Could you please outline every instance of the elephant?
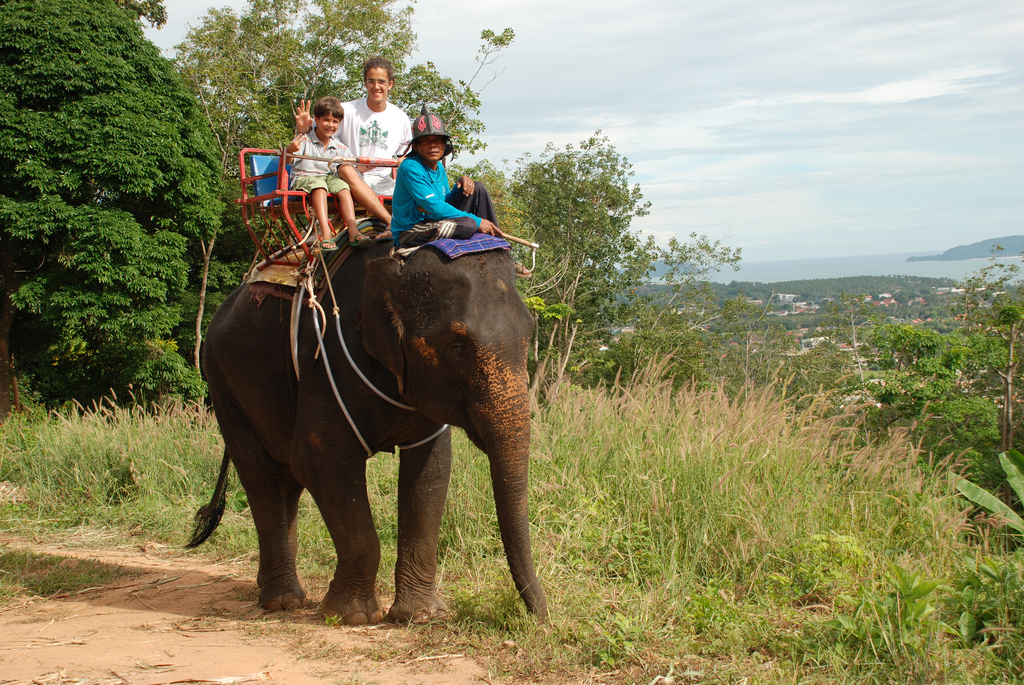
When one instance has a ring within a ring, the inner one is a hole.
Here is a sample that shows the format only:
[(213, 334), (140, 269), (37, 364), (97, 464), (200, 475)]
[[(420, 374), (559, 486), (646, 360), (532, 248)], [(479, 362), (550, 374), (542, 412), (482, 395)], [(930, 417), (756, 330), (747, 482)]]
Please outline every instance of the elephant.
[[(320, 609), (348, 624), (376, 623), (385, 619), (375, 584), (381, 550), (366, 491), (366, 460), (374, 453), (399, 449), (398, 538), (394, 601), (386, 616), (396, 622), (423, 622), (443, 617), (448, 610), (436, 587), (438, 537), (451, 473), (451, 437), (444, 424), (462, 428), (473, 443), (488, 456), (500, 534), (515, 587), (529, 611), (541, 620), (547, 617), (546, 597), (537, 578), (531, 551), (528, 506), (530, 419), (526, 354), (534, 322), (516, 290), (514, 264), (507, 249), (449, 258), (431, 248), (421, 248), (404, 262), (390, 253), (390, 244), (378, 242), (368, 250), (353, 251), (330, 281), (343, 342), (331, 321), (331, 294), (322, 294), (326, 316), (316, 320), (304, 304), (296, 333), (290, 325), (292, 289), (263, 283), (241, 285), (220, 305), (209, 326), (202, 356), (210, 397), (225, 445), (220, 475), (212, 500), (196, 516), (196, 529), (188, 546), (197, 546), (213, 532), (223, 511), (229, 463), (233, 463), (248, 499), (259, 541), (258, 601), (266, 610), (290, 610), (302, 606), (306, 598), (296, 571), (298, 503), (303, 490), (309, 490), (332, 538), (337, 557), (336, 570)], [(327, 324), (321, 339), (316, 331), (321, 319)], [(358, 377), (356, 368), (375, 389)]]

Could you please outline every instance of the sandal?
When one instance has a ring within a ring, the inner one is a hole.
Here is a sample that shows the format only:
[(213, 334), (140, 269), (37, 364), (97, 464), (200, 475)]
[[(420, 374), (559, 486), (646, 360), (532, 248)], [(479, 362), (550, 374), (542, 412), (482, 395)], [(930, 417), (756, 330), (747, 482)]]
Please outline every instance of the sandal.
[(358, 249), (363, 249), (371, 247), (374, 242), (374, 240), (364, 235), (360, 235), (355, 239), (350, 239), (349, 245), (353, 248)]
[(515, 273), (518, 278), (528, 279), (532, 277), (533, 273), (522, 264), (517, 262), (515, 265)]
[(327, 240), (321, 240), (319, 244), (320, 244), (321, 250), (336, 250), (337, 246), (332, 238)]

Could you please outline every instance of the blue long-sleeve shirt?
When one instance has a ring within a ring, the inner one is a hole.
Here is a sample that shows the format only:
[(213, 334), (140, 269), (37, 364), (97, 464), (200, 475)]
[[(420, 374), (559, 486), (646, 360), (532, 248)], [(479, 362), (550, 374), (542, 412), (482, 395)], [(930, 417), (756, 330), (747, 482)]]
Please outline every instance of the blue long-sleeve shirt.
[(405, 159), (399, 166), (392, 203), (392, 230), (397, 246), (399, 235), (421, 221), (449, 219), (459, 217), (468, 217), (474, 219), (478, 227), (481, 221), (479, 217), (460, 210), (448, 203), (448, 199), (462, 190), (457, 187), (449, 189), (446, 171), (440, 162), (434, 170), (426, 166), (417, 155), (413, 154)]

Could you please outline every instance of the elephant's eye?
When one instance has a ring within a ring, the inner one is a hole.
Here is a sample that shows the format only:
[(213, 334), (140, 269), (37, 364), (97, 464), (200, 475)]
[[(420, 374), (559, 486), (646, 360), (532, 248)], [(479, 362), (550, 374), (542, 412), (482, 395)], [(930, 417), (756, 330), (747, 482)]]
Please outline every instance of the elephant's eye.
[(449, 358), (456, 360), (463, 360), (465, 357), (465, 343), (461, 341), (456, 341), (449, 344), (446, 348)]

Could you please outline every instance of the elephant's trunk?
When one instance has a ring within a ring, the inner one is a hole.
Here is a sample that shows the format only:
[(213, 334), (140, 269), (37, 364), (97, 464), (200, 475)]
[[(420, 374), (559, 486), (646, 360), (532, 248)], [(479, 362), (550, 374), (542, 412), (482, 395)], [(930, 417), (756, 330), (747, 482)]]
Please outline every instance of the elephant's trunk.
[(492, 358), (491, 363), (480, 366), (489, 378), (484, 390), (471, 405), (472, 420), (484, 444), (489, 460), (498, 521), (503, 544), (516, 588), (530, 611), (542, 619), (547, 618), (547, 607), (545, 595), (536, 575), (531, 550), (528, 502), (528, 485), (530, 433), (530, 420), (526, 369), (514, 370)]
[(516, 588), (529, 610), (542, 619), (547, 617), (546, 599), (535, 572), (531, 549), (528, 503), (528, 490), (529, 428), (527, 423), (525, 434), (521, 441), (526, 447), (498, 446), (489, 450), (490, 467), (498, 521), (503, 544)]

